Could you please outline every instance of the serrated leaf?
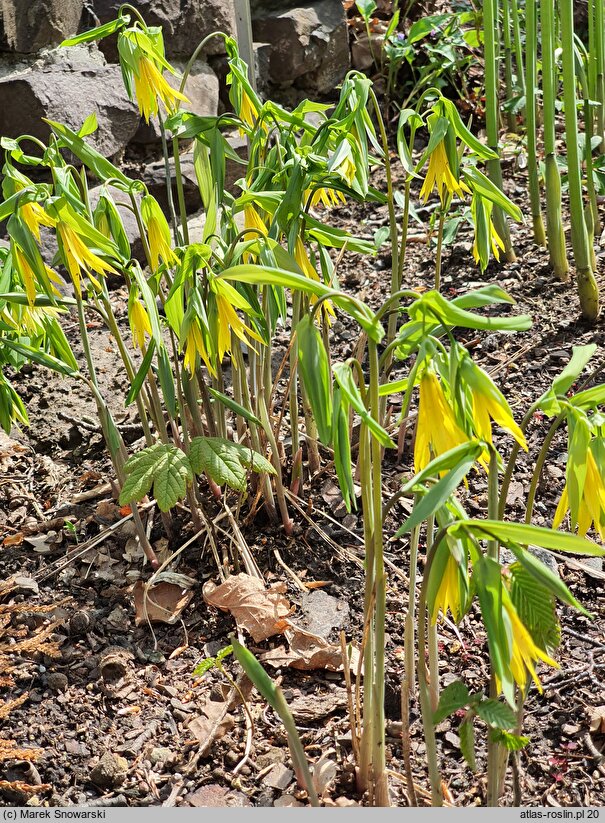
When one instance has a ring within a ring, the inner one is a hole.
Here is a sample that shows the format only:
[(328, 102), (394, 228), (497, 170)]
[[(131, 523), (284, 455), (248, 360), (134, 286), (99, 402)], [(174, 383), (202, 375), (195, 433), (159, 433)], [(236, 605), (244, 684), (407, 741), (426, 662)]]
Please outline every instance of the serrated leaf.
[(460, 725), (458, 731), (460, 739), (460, 748), (466, 762), (472, 772), (476, 771), (475, 744), (475, 735), (473, 719), (475, 715), (474, 711), (469, 711)]
[(203, 676), (208, 671), (216, 666), (216, 658), (206, 658), (197, 665), (194, 670), (193, 673), (194, 676), (199, 677)]
[(470, 697), (468, 689), (462, 681), (457, 680), (449, 684), (441, 693), (438, 707), (433, 716), (433, 723), (436, 725), (453, 713), (467, 705)]
[(205, 473), (218, 485), (227, 485), (236, 490), (242, 492), (246, 491), (246, 471), (239, 454), (233, 443), (222, 438), (214, 437), (196, 437), (191, 442), (189, 454), (192, 467), (196, 474)]
[(275, 468), (265, 457), (258, 452), (246, 446), (229, 441), (225, 441), (236, 451), (243, 465), (247, 468), (258, 473), (276, 474)]
[(548, 651), (558, 647), (560, 643), (561, 633), (555, 607), (555, 596), (520, 563), (518, 562), (510, 566), (511, 580), (511, 599), (522, 622), (527, 628), (534, 641), (541, 649)]
[(494, 699), (489, 698), (482, 701), (475, 706), (475, 710), (479, 717), (491, 726), (504, 730), (509, 729), (514, 727), (517, 721), (514, 711), (506, 704)]
[(492, 729), (491, 734), (492, 740), (504, 746), (509, 751), (519, 751), (528, 745), (530, 741), (530, 737), (518, 735), (499, 729)]
[(154, 496), (161, 511), (167, 511), (186, 495), (187, 485), (193, 481), (193, 474), (187, 456), (175, 446), (168, 444), (156, 444), (132, 456), (123, 467), (127, 476), (120, 495), (120, 504), (124, 505), (141, 499), (150, 491), (152, 484)]

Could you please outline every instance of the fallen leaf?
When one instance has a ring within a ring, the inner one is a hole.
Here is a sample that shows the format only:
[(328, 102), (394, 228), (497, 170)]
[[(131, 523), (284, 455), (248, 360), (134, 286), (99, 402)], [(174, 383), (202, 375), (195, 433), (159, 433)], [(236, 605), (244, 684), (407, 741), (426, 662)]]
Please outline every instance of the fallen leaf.
[(592, 709), (590, 717), (590, 730), (592, 734), (605, 734), (605, 704)]
[[(291, 625), (283, 632), (291, 648), (287, 652), (283, 645), (261, 655), (260, 659), (275, 667), (286, 666), (300, 670), (327, 669), (333, 671), (342, 670), (343, 664), (341, 647), (330, 644), (320, 636)], [(353, 648), (350, 658), (350, 669), (356, 673), (359, 660), (359, 654), (357, 649)]]
[(6, 547), (19, 546), (23, 543), (24, 535), (21, 531), (4, 538), (2, 545)]
[(200, 743), (199, 752), (202, 757), (207, 753), (215, 741), (222, 738), (235, 724), (234, 717), (227, 712), (228, 706), (227, 702), (208, 700), (202, 709), (202, 713), (189, 721), (188, 728)]
[(177, 622), (181, 614), (193, 597), (194, 592), (180, 584), (164, 581), (147, 588), (143, 582), (139, 580), (135, 584), (134, 588), (135, 614), (135, 625), (141, 625), (147, 622), (161, 622), (169, 624), (173, 624)]
[(283, 619), (294, 611), (284, 595), (285, 583), (275, 583), (267, 589), (263, 581), (244, 572), (230, 577), (223, 583), (217, 586), (210, 581), (204, 586), (203, 593), (206, 603), (231, 613), (240, 627), (245, 628), (250, 634), (255, 642), (260, 642), (276, 634), (282, 633), (289, 623)]

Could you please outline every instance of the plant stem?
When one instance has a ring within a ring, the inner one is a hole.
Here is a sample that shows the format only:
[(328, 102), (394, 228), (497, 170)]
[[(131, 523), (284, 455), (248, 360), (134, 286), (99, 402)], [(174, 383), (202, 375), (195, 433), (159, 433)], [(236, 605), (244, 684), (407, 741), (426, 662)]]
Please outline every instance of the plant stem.
[(532, 519), (534, 503), (542, 472), (543, 467), (547, 456), (550, 445), (555, 434), (560, 425), (564, 420), (566, 416), (566, 412), (561, 412), (553, 422), (544, 440), (537, 458), (529, 489), (527, 498), (525, 520), (526, 524), (530, 524)]
[(546, 238), (542, 216), (536, 145), (537, 132), (536, 127), (536, 97), (537, 75), (537, 7), (535, 2), (530, 2), (526, 8), (526, 94), (525, 117), (527, 133), (528, 177), (531, 210), (535, 243), (540, 246), (546, 246)]

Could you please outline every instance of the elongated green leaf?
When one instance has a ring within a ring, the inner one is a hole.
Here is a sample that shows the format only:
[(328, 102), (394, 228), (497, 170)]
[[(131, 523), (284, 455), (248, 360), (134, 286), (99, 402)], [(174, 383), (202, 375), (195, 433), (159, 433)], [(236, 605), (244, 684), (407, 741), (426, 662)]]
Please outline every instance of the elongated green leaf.
[(275, 711), (278, 711), (277, 706), (276, 694), (277, 690), (275, 685), (265, 670), (254, 656), (245, 646), (241, 645), (232, 633), (229, 638), (232, 645), (234, 655), (241, 666), (258, 691)]
[(483, 446), (476, 441), (468, 441), (447, 451), (430, 461), (425, 468), (402, 486), (402, 491), (405, 493), (413, 491), (416, 487), (423, 484), (427, 480), (451, 469), (455, 467), (462, 461), (469, 459), (477, 459), (483, 450)]
[(152, 337), (144, 358), (136, 374), (125, 400), (125, 406), (128, 406), (135, 401), (141, 390), (152, 363), (155, 350), (155, 342)]
[[(536, 585), (546, 590), (546, 600), (551, 595), (555, 596), (562, 602), (588, 615), (588, 613), (572, 594), (559, 576), (530, 552), (519, 546), (510, 545), (510, 549), (516, 557), (519, 564), (527, 574), (531, 575)], [(518, 569), (517, 573), (525, 580), (526, 575), (521, 575)]]
[(67, 39), (60, 43), (61, 47), (66, 47), (99, 40), (118, 32), (130, 22), (130, 15), (124, 14), (116, 19), (80, 34)]
[(340, 387), (336, 386), (334, 390), (332, 430), (335, 467), (340, 488), (347, 511), (350, 512), (352, 507), (356, 509), (356, 499), (352, 472), (351, 449), (348, 420), (348, 403)]
[(227, 395), (211, 387), (208, 387), (208, 392), (213, 398), (250, 423), (261, 425), (261, 421), (254, 414)]
[(467, 183), (482, 197), (490, 201), (501, 208), (515, 220), (521, 222), (523, 218), (521, 209), (515, 204), (485, 175), (473, 166), (468, 165), (464, 167), (463, 175)]
[(132, 181), (115, 165), (85, 142), (82, 137), (65, 125), (48, 119), (43, 118), (66, 147), (88, 168), (95, 173), (100, 180), (105, 181), (111, 178), (117, 179), (126, 187), (130, 187)]
[(45, 352), (14, 340), (4, 337), (2, 340), (2, 344), (23, 356), (28, 361), (30, 361), (66, 376), (75, 377), (78, 373), (72, 366)]
[(433, 716), (433, 724), (436, 725), (459, 709), (463, 708), (469, 703), (470, 695), (467, 687), (461, 680), (456, 680), (443, 689), (439, 698), (439, 705)]
[(506, 545), (534, 545), (547, 549), (580, 555), (591, 556), (605, 556), (605, 549), (584, 537), (547, 528), (524, 524), (504, 522), (493, 520), (467, 520), (454, 524), (451, 528), (452, 533), (462, 530), (470, 532), (480, 539), (495, 539)]
[(445, 504), (468, 473), (474, 464), (476, 457), (474, 456), (461, 461), (434, 485), (429, 490), (414, 507), (412, 513), (396, 533), (395, 537), (398, 538), (410, 531), (429, 517)]
[(458, 327), (476, 329), (512, 331), (524, 331), (530, 328), (532, 324), (531, 318), (526, 315), (520, 315), (509, 317), (491, 317), (477, 314), (465, 310), (445, 299), (442, 295), (435, 291), (430, 291), (408, 306), (407, 311), (412, 320), (421, 321), (425, 318), (430, 321), (436, 320), (452, 327)]
[(332, 383), (328, 358), (321, 335), (311, 319), (311, 315), (305, 315), (296, 327), (299, 366), (306, 391), (317, 427), (320, 439), (324, 445), (330, 445), (332, 438)]
[(476, 764), (475, 749), (475, 743), (474, 720), (475, 714), (474, 710), (469, 710), (459, 727), (458, 731), (460, 739), (460, 749), (466, 762), (471, 770), (475, 772), (477, 768)]
[(333, 372), (335, 377), (348, 401), (360, 417), (362, 421), (368, 428), (374, 437), (386, 448), (394, 448), (395, 445), (386, 431), (369, 413), (364, 404), (359, 390), (354, 381), (350, 367), (345, 363), (333, 365)]

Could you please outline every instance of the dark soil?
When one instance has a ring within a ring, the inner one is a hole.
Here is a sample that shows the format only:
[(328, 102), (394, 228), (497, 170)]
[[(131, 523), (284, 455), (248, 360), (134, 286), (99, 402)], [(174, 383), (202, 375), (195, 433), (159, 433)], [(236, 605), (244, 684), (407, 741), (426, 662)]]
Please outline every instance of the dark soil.
[[(247, 716), (216, 669), (197, 679), (192, 673), (197, 663), (225, 646), (234, 624), (230, 616), (205, 605), (201, 585), (219, 577), (210, 547), (200, 538), (193, 541), (172, 567), (196, 579), (192, 600), (176, 624), (135, 625), (133, 585), (152, 574), (134, 545), (132, 523), (112, 498), (111, 470), (95, 420), (94, 404), (84, 388), (31, 366), (15, 381), (29, 408), (32, 426), (0, 441), (0, 534), (0, 580), (12, 580), (12, 588), (0, 582), (0, 685), (3, 701), (18, 701), (1, 713), (2, 738), (22, 750), (41, 749), (31, 765), (23, 751), (0, 767), (0, 804), (36, 802), (54, 805), (292, 805), (300, 803), (282, 725), (253, 690), (247, 697), (255, 728), (248, 760), (237, 770), (246, 750)], [(600, 805), (605, 792), (603, 739), (590, 734), (591, 711), (605, 703), (604, 575), (599, 566), (582, 568), (557, 557), (559, 574), (595, 619), (561, 608), (560, 671), (542, 668), (543, 694), (532, 688), (526, 705), (524, 729), (532, 741), (519, 757), (523, 805)], [(603, 320), (593, 329), (582, 325), (573, 283), (554, 283), (545, 252), (532, 244), (527, 225), (512, 228), (518, 262), (491, 266), (483, 276), (472, 264), (470, 233), (464, 228), (444, 255), (443, 292), (450, 296), (486, 282), (496, 282), (517, 298), (518, 306), (498, 310), (530, 313), (535, 323), (529, 332), (517, 334), (468, 334), (463, 338), (481, 363), (498, 377), (518, 420), (568, 361), (573, 345), (604, 340)], [(343, 629), (348, 640), (360, 642), (362, 622), (361, 516), (345, 514), (327, 460), (321, 474), (303, 488), (302, 514), (294, 509), (295, 535), (289, 539), (259, 513), (254, 521), (243, 520), (243, 535), (267, 583), (284, 581), (298, 617), (315, 627), (328, 610), (339, 616), (326, 629), (332, 642)], [(305, 673), (284, 667), (272, 670), (293, 708), (309, 759), (327, 755), (336, 765), (335, 779), (326, 792), (327, 804), (363, 803), (356, 792), (343, 673), (320, 670)], [(393, 805), (408, 804), (401, 753), (400, 690), (404, 615), (407, 601), (407, 540), (388, 543), (389, 576), (387, 642), (387, 756)], [(472, 610), (457, 631), (448, 621), (439, 624), (442, 687), (462, 676), (472, 692), (488, 688), (488, 651), (479, 613)], [(437, 727), (440, 759), (451, 802), (461, 806), (485, 804), (484, 728), (478, 727), (478, 772), (472, 774), (461, 757), (455, 717)], [(103, 328), (91, 330), (102, 387), (133, 451), (142, 434), (130, 409), (124, 409), (125, 382), (116, 369), (115, 343)], [(380, 253), (375, 260), (348, 255), (339, 266), (341, 285), (376, 307), (388, 291), (389, 261)], [(554, 440), (535, 509), (534, 523), (549, 526), (564, 480), (566, 438), (564, 432)], [(522, 518), (533, 462), (550, 423), (536, 415), (528, 430), (530, 452), (510, 488), (508, 517)], [(347, 205), (330, 216), (356, 233), (370, 237), (387, 219), (385, 207)], [(417, 240), (407, 247), (405, 286), (430, 288), (434, 253)], [(411, 734), (415, 777), (420, 804), (428, 804), (424, 741), (417, 702), (412, 702)], [(167, 547), (159, 516), (151, 510), (150, 534), (162, 558), (194, 536), (184, 511), (177, 512), (180, 526)], [(472, 516), (486, 516), (486, 477), (478, 472), (461, 496)], [(385, 492), (397, 490), (401, 476), (410, 472), (410, 439), (400, 459), (387, 455)], [(338, 319), (332, 326), (334, 349), (344, 359), (357, 344), (357, 330)], [(195, 717), (207, 729), (209, 702), (226, 708), (217, 733), (196, 735)], [(525, 182), (510, 162), (509, 193), (526, 211)], [(313, 597), (303, 595), (278, 558), (304, 582), (324, 581)], [(582, 379), (599, 382), (602, 348)], [(393, 534), (405, 515), (397, 508), (388, 520), (386, 534)], [(219, 551), (231, 551), (228, 533), (216, 531)], [(64, 325), (72, 341), (77, 341), (77, 323), (68, 316)], [(116, 310), (125, 312), (127, 294), (116, 291)], [(284, 641), (278, 636), (260, 645), (264, 651)], [(508, 778), (503, 803), (512, 804), (512, 787)], [(220, 514), (206, 489), (211, 517)], [(237, 666), (228, 658), (225, 667), (236, 678)], [(105, 539), (89, 549), (90, 540), (101, 534)], [(506, 454), (511, 442), (501, 437), (501, 450)]]

